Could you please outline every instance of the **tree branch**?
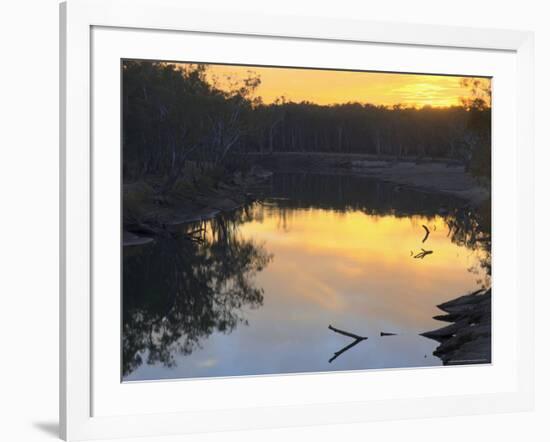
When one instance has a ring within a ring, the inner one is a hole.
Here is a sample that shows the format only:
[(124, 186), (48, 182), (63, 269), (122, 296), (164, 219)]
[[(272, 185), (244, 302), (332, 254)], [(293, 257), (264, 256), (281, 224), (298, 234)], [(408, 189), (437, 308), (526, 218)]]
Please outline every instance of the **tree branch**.
[(423, 244), (428, 238), (430, 234), (430, 231), (426, 225), (422, 225), (423, 228), (425, 229), (426, 233), (422, 241)]
[(358, 340), (362, 340), (367, 339), (367, 337), (363, 337), (352, 333), (341, 330), (336, 328), (331, 325), (329, 325), (329, 329), (335, 332), (352, 338)]

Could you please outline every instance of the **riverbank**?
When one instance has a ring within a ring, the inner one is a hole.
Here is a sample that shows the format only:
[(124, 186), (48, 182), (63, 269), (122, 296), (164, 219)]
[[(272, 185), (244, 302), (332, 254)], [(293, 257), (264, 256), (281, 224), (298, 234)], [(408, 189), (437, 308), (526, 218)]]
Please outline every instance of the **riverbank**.
[(450, 164), (450, 165), (438, 162), (415, 163), (409, 162), (357, 162), (352, 165), (352, 170), (357, 173), (402, 185), (410, 186), (427, 191), (448, 194), (465, 200), (474, 206), (478, 206), (490, 197), (489, 191), (478, 183), (473, 177), (466, 173), (463, 165)]
[(442, 328), (421, 334), (423, 336), (435, 340), (440, 343), (433, 354), (441, 359), (444, 365), (455, 365), (487, 363), (491, 363), (491, 289), (480, 290), (471, 294), (463, 296), (439, 305), (438, 308), (445, 312), (445, 315), (434, 316), (434, 319), (452, 323)]
[(464, 165), (457, 161), (437, 158), (427, 158), (420, 160), (409, 158), (399, 158), (359, 154), (337, 154), (287, 152), (289, 153), (260, 154), (248, 154), (252, 162), (272, 171), (330, 173), (342, 173), (373, 178), (403, 186), (411, 187), (427, 192), (448, 194), (463, 199), (476, 208), (490, 197), (488, 186), (484, 186), (466, 171)]
[(181, 225), (211, 219), (223, 212), (231, 212), (255, 200), (254, 188), (263, 182), (273, 174), (258, 166), (253, 166), (247, 174), (237, 172), (216, 180), (209, 176), (203, 176), (198, 179), (177, 183), (172, 190), (163, 194), (156, 192), (153, 185), (144, 182), (128, 183), (123, 184), (123, 213), (122, 242), (123, 246), (140, 246), (153, 241), (157, 237), (170, 236)]

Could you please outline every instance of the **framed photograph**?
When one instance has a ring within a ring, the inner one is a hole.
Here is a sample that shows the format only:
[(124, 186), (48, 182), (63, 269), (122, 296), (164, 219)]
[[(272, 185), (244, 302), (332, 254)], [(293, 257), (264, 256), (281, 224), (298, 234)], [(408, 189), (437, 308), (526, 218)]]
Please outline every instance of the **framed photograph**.
[(66, 440), (158, 435), (523, 410), (531, 409), (533, 399), (533, 128), (533, 36), (527, 32), (460, 28), (188, 10), (173, 0), (71, 0), (61, 4), (61, 361), (61, 431)]

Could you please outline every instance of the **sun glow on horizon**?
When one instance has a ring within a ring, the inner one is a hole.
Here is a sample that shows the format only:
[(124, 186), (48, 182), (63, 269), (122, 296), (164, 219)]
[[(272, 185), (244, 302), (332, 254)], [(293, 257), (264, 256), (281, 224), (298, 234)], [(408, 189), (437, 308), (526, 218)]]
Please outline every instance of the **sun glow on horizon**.
[[(215, 83), (222, 89), (227, 89), (231, 83), (253, 76), (260, 76), (261, 82), (253, 97), (261, 97), (263, 103), (270, 104), (284, 97), (285, 101), (298, 102), (309, 102), (321, 105), (342, 104), (353, 102), (391, 107), (397, 105), (420, 108), (425, 106), (438, 107), (461, 106), (461, 97), (467, 97), (471, 91), (461, 83), (463, 76), (452, 76), (353, 71), (345, 71), (318, 69), (225, 65), (207, 64), (206, 76), (208, 80)], [(490, 86), (491, 80), (488, 78), (476, 77), (483, 86)], [(179, 66), (185, 67), (186, 63), (178, 63)]]

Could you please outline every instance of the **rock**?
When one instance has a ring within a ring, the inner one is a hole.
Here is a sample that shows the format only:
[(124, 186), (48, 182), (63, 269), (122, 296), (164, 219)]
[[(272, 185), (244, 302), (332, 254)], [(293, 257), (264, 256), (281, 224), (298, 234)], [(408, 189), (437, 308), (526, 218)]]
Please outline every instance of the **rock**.
[(147, 244), (154, 241), (154, 239), (150, 237), (142, 236), (123, 230), (123, 236), (122, 240), (123, 246), (137, 246)]
[(220, 210), (207, 208), (206, 210), (196, 211), (192, 214), (186, 213), (180, 213), (174, 214), (170, 220), (165, 224), (175, 226), (207, 220), (216, 217), (220, 212)]
[(436, 348), (433, 354), (441, 359), (445, 365), (453, 365), (483, 363), (491, 363), (491, 335), (492, 331), (491, 320), (491, 289), (482, 289), (439, 305), (440, 309), (449, 314), (436, 316), (433, 319), (451, 322), (448, 326), (420, 334), (423, 336), (437, 341), (441, 344)]
[[(480, 295), (485, 290), (481, 289), (470, 294), (462, 296), (453, 300), (443, 303), (437, 306), (440, 310), (448, 311), (445, 309), (459, 306), (463, 306), (475, 304), (482, 301), (487, 299)], [(484, 294), (490, 296), (490, 289)]]
[(253, 165), (250, 171), (250, 174), (255, 177), (262, 179), (270, 178), (273, 174), (273, 172), (269, 171), (258, 165)]
[(442, 342), (447, 338), (449, 338), (462, 329), (469, 325), (467, 318), (460, 321), (439, 329), (428, 332), (422, 333), (421, 335), (428, 338)]
[(467, 342), (447, 357), (447, 365), (461, 365), (466, 364), (487, 363), (491, 363), (491, 338), (490, 337), (480, 337), (474, 340)]
[(204, 206), (206, 211), (211, 211), (215, 210), (220, 211), (229, 211), (234, 210), (240, 207), (243, 204), (234, 200), (234, 199), (222, 196), (208, 196), (204, 197), (197, 197), (196, 201), (203, 206)]

